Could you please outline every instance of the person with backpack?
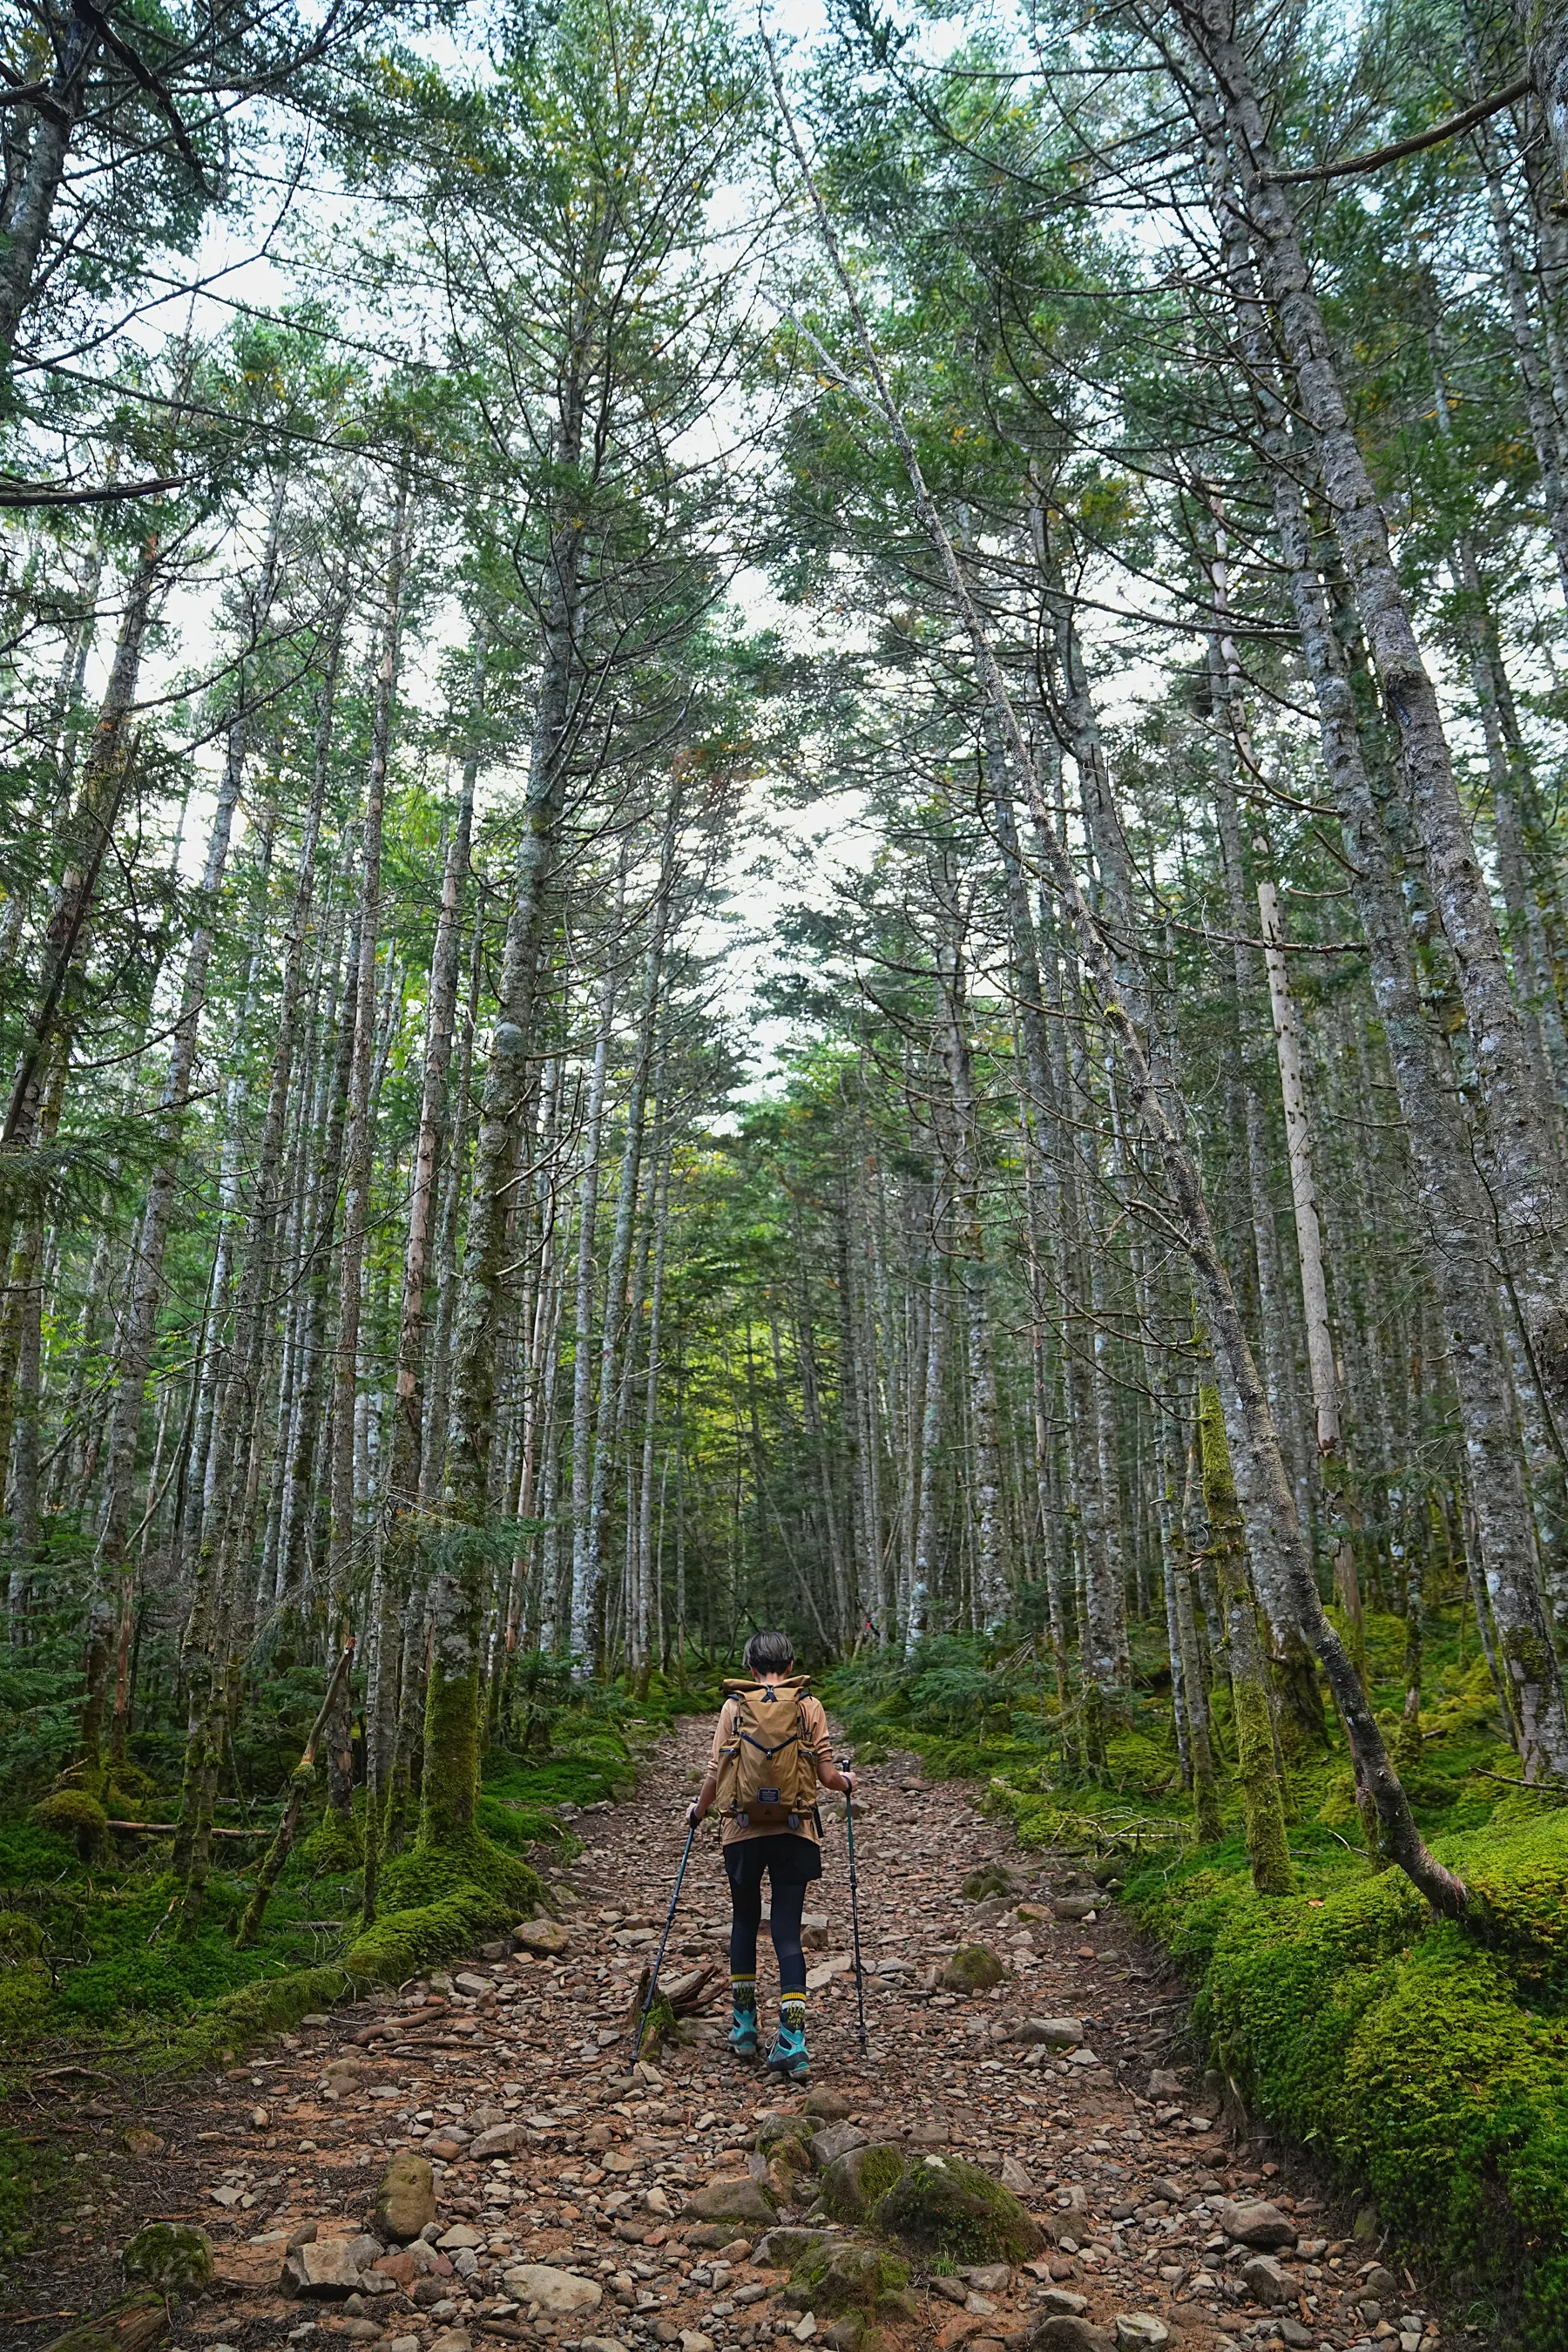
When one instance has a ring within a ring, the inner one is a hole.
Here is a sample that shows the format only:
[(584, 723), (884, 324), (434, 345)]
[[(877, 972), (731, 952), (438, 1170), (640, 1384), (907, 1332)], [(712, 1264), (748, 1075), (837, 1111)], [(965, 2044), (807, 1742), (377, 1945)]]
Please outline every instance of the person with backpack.
[(780, 1979), (780, 2024), (765, 2064), (778, 2076), (804, 2083), (810, 2074), (805, 2038), (806, 1987), (801, 1922), (806, 1887), (822, 1874), (821, 1824), (816, 1801), (818, 1785), (853, 1796), (856, 1776), (840, 1773), (833, 1758), (826, 1711), (808, 1689), (809, 1676), (794, 1675), (795, 1653), (787, 1633), (771, 1630), (752, 1634), (743, 1652), (748, 1678), (727, 1681), (705, 1780), (687, 1816), (693, 1828), (717, 1805), (724, 1816), (721, 1849), (732, 1896), (730, 1949), (733, 2017), (729, 2044), (742, 2057), (755, 2058), (760, 2048), (755, 1965), (764, 1872), (771, 1891), (771, 1932)]

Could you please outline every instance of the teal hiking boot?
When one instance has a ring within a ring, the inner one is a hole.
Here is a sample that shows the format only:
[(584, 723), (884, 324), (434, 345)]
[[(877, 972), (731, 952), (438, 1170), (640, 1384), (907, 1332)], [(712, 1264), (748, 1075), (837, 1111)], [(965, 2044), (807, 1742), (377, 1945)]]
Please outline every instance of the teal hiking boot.
[(728, 2038), (729, 2046), (734, 2054), (743, 2058), (754, 2059), (759, 2054), (760, 2038), (754, 1979), (732, 1980), (732, 2023)]
[(804, 2083), (809, 2077), (809, 2063), (805, 2040), (805, 2000), (791, 1999), (782, 2003), (778, 2030), (766, 2061), (768, 2071), (784, 2079)]

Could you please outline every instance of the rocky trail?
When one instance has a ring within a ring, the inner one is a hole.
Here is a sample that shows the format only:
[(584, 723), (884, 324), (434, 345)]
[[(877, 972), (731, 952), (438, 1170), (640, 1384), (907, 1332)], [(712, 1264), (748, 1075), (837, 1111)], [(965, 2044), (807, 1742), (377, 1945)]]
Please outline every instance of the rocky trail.
[[(1219, 2083), (1185, 2066), (1182, 1982), (1078, 1873), (1009, 1859), (1008, 1834), (952, 1786), (927, 1787), (908, 1758), (865, 1774), (856, 1820), (870, 2055), (858, 2053), (841, 1805), (826, 1804), (827, 1871), (809, 1899), (811, 2085), (784, 2088), (726, 2052), (728, 1904), (714, 1827), (700, 1832), (666, 1966), (667, 1980), (715, 1963), (713, 2006), (651, 2065), (630, 2069), (624, 2020), (664, 1914), (708, 1733), (694, 1723), (660, 1746), (633, 1802), (580, 1817), (585, 1852), (553, 1881), (563, 1935), (542, 1925), (527, 1950), (491, 1946), (447, 1974), (304, 2022), (218, 2079), (130, 2084), (65, 2072), (39, 2078), (12, 2125), (62, 2145), (71, 2162), (48, 2242), (11, 2272), (0, 2344), (40, 2352), (125, 2293), (121, 2250), (151, 2220), (207, 2233), (212, 2277), (172, 2307), (175, 2352), (331, 2351), (492, 2352), (520, 2343), (574, 2352), (742, 2352), (768, 2341), (915, 2352), (1128, 2352), (1142, 2347), (1214, 2352), (1234, 2344), (1435, 2352), (1443, 2332), (1415, 2283), (1218, 2109)], [(933, 2250), (931, 2213), (963, 2209), (971, 2258)], [(765, 2042), (777, 1996), (765, 1935), (760, 1960)], [(879, 2236), (854, 2224), (891, 2180)], [(121, 2327), (117, 2352), (137, 2352), (157, 2320)], [(999, 1891), (977, 1903), (961, 1890), (990, 1864)]]

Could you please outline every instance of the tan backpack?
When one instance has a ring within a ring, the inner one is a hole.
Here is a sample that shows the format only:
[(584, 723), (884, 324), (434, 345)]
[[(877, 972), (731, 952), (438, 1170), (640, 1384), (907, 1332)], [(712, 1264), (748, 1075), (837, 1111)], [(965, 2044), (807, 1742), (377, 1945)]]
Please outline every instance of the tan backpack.
[(800, 1675), (769, 1685), (731, 1680), (724, 1685), (727, 1699), (733, 1704), (737, 1719), (735, 1735), (721, 1748), (718, 1782), (719, 1809), (744, 1827), (777, 1832), (799, 1832), (816, 1803), (817, 1779), (815, 1757), (806, 1737), (802, 1704), (810, 1678)]

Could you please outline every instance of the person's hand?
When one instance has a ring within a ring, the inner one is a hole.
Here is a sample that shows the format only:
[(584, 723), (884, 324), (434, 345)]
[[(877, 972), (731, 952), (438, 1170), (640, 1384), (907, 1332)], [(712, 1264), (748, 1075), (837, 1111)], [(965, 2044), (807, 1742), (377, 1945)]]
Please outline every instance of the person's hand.
[(694, 1829), (699, 1826), (703, 1817), (695, 1800), (689, 1804), (686, 1812), (686, 1818), (690, 1828)]
[(852, 1801), (855, 1794), (857, 1775), (853, 1767), (847, 1766), (842, 1769), (845, 1783), (845, 1791), (847, 1798)]

